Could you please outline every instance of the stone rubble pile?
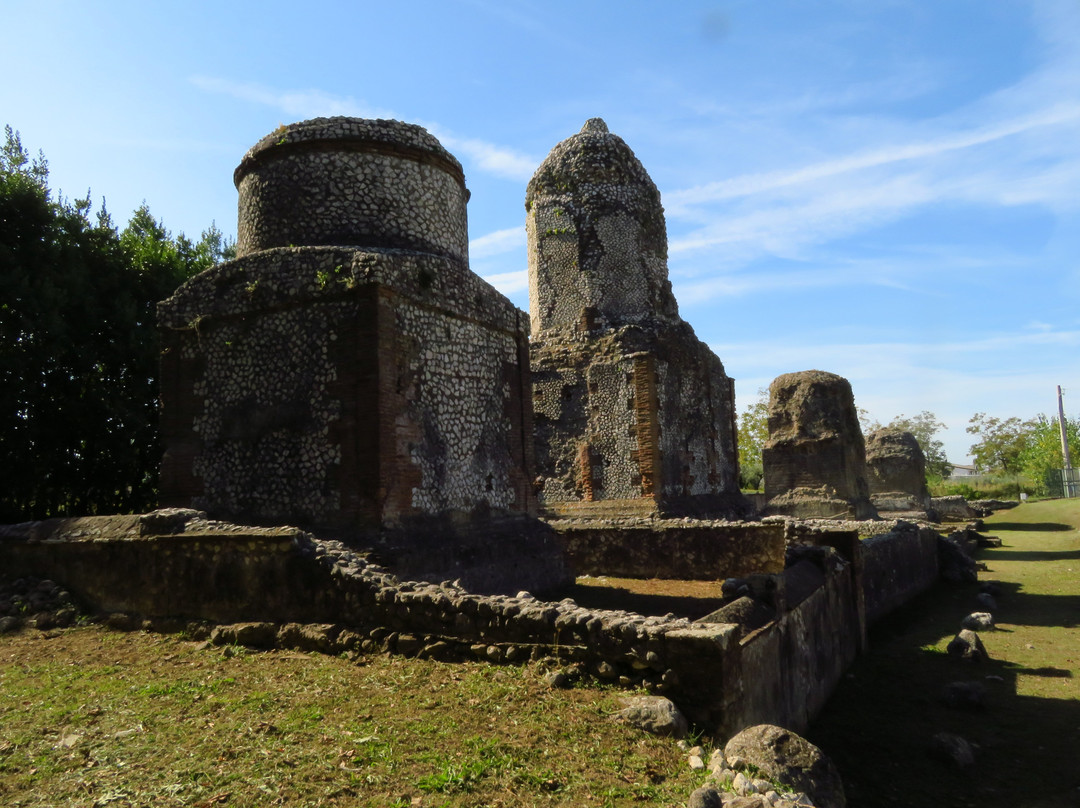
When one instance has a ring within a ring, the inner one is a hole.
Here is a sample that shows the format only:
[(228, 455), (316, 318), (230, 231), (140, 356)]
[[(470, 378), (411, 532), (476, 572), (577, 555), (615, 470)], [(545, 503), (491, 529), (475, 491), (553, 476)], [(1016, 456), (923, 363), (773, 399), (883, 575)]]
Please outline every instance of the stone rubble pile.
[(11, 580), (0, 578), (0, 634), (16, 631), (22, 628), (37, 628), (43, 630), (72, 625), (84, 615), (71, 593), (51, 580), (27, 576)]

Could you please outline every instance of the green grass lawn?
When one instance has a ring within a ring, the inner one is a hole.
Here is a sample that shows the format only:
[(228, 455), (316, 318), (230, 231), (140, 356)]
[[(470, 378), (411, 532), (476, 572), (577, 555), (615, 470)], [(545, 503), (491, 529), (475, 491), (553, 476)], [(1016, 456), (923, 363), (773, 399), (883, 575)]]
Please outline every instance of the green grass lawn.
[[(939, 585), (898, 614), (886, 619), (871, 632), (871, 651), (856, 663), (812, 729), (809, 737), (832, 755), (843, 773), (852, 806), (1022, 806), (1026, 808), (1080, 806), (1080, 509), (1080, 501), (1056, 500), (1029, 503), (987, 519), (987, 534), (1000, 536), (1004, 546), (979, 551), (978, 557), (986, 566), (979, 579), (1000, 581), (1004, 594), (998, 599), (997, 630), (980, 634), (992, 661), (978, 666), (950, 658), (944, 651), (967, 613), (980, 610), (975, 601), (976, 587)], [(928, 757), (924, 751), (930, 738), (939, 731), (953, 732), (978, 745), (976, 763), (968, 770), (952, 770)], [(941, 687), (953, 681), (981, 681), (988, 690), (987, 708), (980, 712), (958, 712), (939, 703)]]
[(480, 662), (452, 664), (377, 655), (353, 661), (296, 652), (250, 652), (139, 632), (127, 634), (92, 626), (52, 632), (28, 631), (0, 638), (0, 806), (174, 806), (333, 805), (366, 806), (681, 805), (703, 778), (691, 772), (677, 745), (613, 722), (621, 691), (589, 686), (552, 691), (536, 665), (499, 667)]

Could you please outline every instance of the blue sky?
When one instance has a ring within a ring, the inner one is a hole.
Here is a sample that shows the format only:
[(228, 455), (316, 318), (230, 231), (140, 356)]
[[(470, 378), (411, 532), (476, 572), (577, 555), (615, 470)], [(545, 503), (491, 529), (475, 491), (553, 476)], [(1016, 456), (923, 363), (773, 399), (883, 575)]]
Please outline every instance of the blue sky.
[(1026, 417), (1055, 410), (1055, 385), (1065, 387), (1067, 414), (1080, 412), (1080, 2), (1069, 0), (740, 0), (677, 3), (451, 0), (436, 2), (65, 2), (5, 0), (0, 118), (49, 159), (53, 187), (71, 198), (90, 192), (122, 223), (144, 199), (170, 230), (195, 236), (212, 221), (231, 236), (237, 227), (232, 171), (247, 148), (278, 125), (323, 115), (391, 117), (427, 126), (463, 164), (472, 197), (469, 207), (472, 266), (525, 309), (524, 185), (551, 147), (597, 115), (628, 142), (660, 188), (668, 222), (670, 274), (682, 315), (723, 360), (743, 408), (778, 374), (817, 367), (849, 378), (858, 404), (881, 422), (929, 409), (950, 427), (943, 436), (950, 460), (964, 462), (971, 439), (963, 430), (973, 412)]

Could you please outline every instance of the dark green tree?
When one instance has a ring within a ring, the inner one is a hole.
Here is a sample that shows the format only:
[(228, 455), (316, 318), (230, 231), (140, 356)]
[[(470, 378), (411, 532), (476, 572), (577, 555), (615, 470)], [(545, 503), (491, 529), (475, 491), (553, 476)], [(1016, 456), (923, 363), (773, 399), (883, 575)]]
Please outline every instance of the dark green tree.
[[(1057, 418), (1041, 414), (1032, 421), (1025, 445), (1018, 458), (1020, 471), (1045, 494), (1051, 493), (1050, 482), (1051, 472), (1064, 468), (1064, 457), (1062, 452), (1060, 426)], [(1066, 433), (1072, 462), (1074, 466), (1080, 461), (1080, 418), (1066, 418)]]
[(0, 459), (0, 523), (50, 516), (134, 511), (154, 506), (160, 451), (157, 433), (157, 342), (155, 328), (155, 302), (171, 294), (182, 281), (224, 257), (229, 247), (214, 227), (195, 245), (182, 236), (174, 239), (143, 205), (122, 233), (117, 233), (104, 207), (91, 222), (89, 197), (71, 202), (51, 195), (45, 158), (32, 160), (9, 125), (0, 157)]
[(762, 450), (768, 438), (768, 391), (760, 388), (757, 400), (742, 414), (738, 418), (738, 430), (737, 434), (738, 444), (740, 483), (741, 488), (759, 490), (763, 479), (763, 469)]

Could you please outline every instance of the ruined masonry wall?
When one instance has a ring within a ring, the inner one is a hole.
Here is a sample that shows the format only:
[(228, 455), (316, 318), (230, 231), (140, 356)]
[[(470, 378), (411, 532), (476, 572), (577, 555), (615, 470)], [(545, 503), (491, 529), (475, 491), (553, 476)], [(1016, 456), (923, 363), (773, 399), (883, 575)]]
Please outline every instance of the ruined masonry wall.
[(567, 344), (557, 339), (535, 340), (531, 344), (538, 473), (542, 481), (541, 498), (548, 507), (612, 500), (632, 500), (649, 497), (666, 507), (697, 515), (726, 511), (733, 503), (725, 501), (725, 493), (737, 492), (737, 472), (731, 450), (735, 441), (732, 385), (719, 360), (684, 326), (654, 335), (636, 327)]
[(749, 506), (739, 493), (735, 445), (733, 385), (721, 363), (680, 318), (668, 278), (666, 225), (658, 189), (631, 149), (598, 118), (587, 120), (581, 131), (556, 145), (531, 178), (526, 193), (526, 222), (529, 260), (531, 344), (538, 476), (543, 507), (561, 516), (601, 515), (593, 504), (606, 501), (636, 508), (646, 499), (658, 513), (716, 517), (748, 515)]
[[(474, 595), (453, 585), (400, 580), (336, 542), (321, 540), (293, 528), (256, 529), (212, 521), (190, 511), (161, 511), (144, 515), (56, 520), (0, 527), (0, 566), (12, 575), (38, 575), (57, 581), (95, 608), (167, 619), (164, 624), (182, 627), (184, 619), (331, 623), (366, 649), (430, 655), (449, 652), (508, 662), (553, 655), (581, 662), (598, 677), (669, 695), (692, 720), (728, 736), (751, 724), (775, 723), (801, 732), (826, 701), (863, 640), (862, 595), (865, 589), (868, 612), (877, 611), (872, 595), (897, 604), (916, 594), (903, 580), (905, 571), (937, 557), (931, 531), (900, 523), (879, 539), (850, 543), (855, 531), (826, 530), (822, 525), (801, 526), (788, 538), (800, 544), (830, 544), (843, 550), (821, 554), (822, 584), (764, 628), (745, 636), (737, 625), (691, 623), (686, 619), (582, 608), (571, 600), (545, 602), (523, 592), (514, 597)], [(867, 547), (866, 574), (860, 562), (862, 544)], [(879, 576), (875, 570), (891, 569), (899, 574)], [(776, 531), (780, 523), (755, 527)]]
[(638, 523), (625, 519), (601, 524), (594, 520), (557, 520), (550, 523), (557, 530), (574, 575), (605, 575), (644, 579), (659, 578), (682, 580), (720, 580), (731, 577), (746, 577), (757, 574), (779, 574), (783, 572), (785, 559), (785, 532), (783, 524), (739, 523), (652, 519)]
[(659, 191), (630, 148), (599, 119), (589, 119), (581, 131), (556, 145), (532, 177), (526, 190), (526, 224), (530, 288), (530, 313), (533, 338), (550, 329), (580, 331), (600, 326), (612, 327), (659, 317), (677, 318), (677, 308), (667, 276), (667, 235)]
[(500, 451), (513, 439), (508, 410), (512, 380), (505, 370), (517, 365), (519, 348), (513, 333), (499, 332), (469, 320), (449, 317), (428, 307), (400, 300), (394, 308), (400, 339), (426, 345), (410, 357), (409, 365), (402, 370), (412, 388), (403, 390), (413, 421), (422, 425), (407, 448), (412, 461), (420, 471), (420, 479), (412, 491), (411, 508), (427, 513), (472, 510), (480, 501), (493, 508), (508, 510), (517, 504), (518, 491)]
[(371, 525), (415, 515), (483, 509), (529, 511), (531, 500), (524, 392), (528, 382), (521, 372), (525, 322), (518, 311), (484, 282), (449, 260), (415, 253), (357, 251), (338, 248), (293, 248), (266, 251), (216, 267), (192, 280), (158, 309), (164, 342), (162, 406), (163, 432), (170, 436), (162, 473), (163, 504), (207, 509), (222, 515), (260, 522), (281, 521), (337, 527)]

